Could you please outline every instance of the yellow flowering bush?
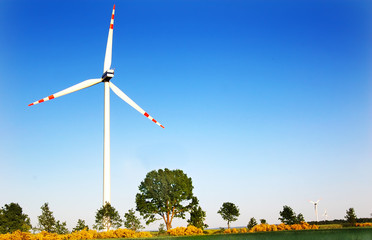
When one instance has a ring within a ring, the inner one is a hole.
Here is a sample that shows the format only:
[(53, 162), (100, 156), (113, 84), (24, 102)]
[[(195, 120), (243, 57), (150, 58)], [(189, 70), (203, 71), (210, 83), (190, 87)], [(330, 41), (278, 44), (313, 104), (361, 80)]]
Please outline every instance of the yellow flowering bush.
[(247, 233), (247, 228), (241, 228), (240, 231), (240, 233)]
[(73, 233), (69, 234), (69, 240), (82, 240), (91, 239), (95, 239), (99, 238), (99, 235), (97, 231), (93, 230), (88, 230), (84, 229), (84, 230), (72, 232)]
[(195, 235), (201, 235), (203, 234), (203, 230), (190, 225), (190, 226), (186, 227), (188, 228), (183, 227), (179, 227), (168, 230), (167, 231), (168, 234), (174, 236), (178, 236)]
[(185, 235), (198, 235), (203, 234), (203, 230), (191, 225), (187, 227), (185, 231)]
[(314, 229), (318, 229), (320, 228), (316, 225), (311, 225), (305, 222), (300, 222), (302, 223), (298, 224), (287, 225), (283, 223), (276, 225), (262, 224), (254, 226), (253, 228), (248, 231), (250, 232), (254, 232), (271, 231), (275, 231), (294, 230), (301, 230)]
[(314, 229), (318, 229), (320, 228), (316, 225), (311, 225), (305, 222), (301, 222), (300, 224), (287, 225), (283, 223), (278, 225), (274, 225), (264, 224), (257, 225), (248, 231), (247, 228), (235, 229), (236, 228), (228, 229), (224, 230), (224, 233), (228, 234), (233, 233), (238, 233), (257, 232), (276, 231), (293, 230), (297, 230)]
[(227, 233), (227, 234), (231, 233), (231, 229), (227, 229), (223, 231), (225, 232), (223, 233)]
[(94, 230), (88, 230), (76, 231), (69, 234), (61, 234), (51, 233), (43, 231), (39, 233), (35, 234), (30, 234), (32, 233), (26, 232), (16, 231), (10, 234), (11, 233), (4, 234), (0, 234), (0, 240), (85, 240), (89, 239), (120, 238), (138, 238), (153, 237), (149, 232), (136, 232), (132, 230), (126, 229), (118, 229), (116, 230), (112, 230), (104, 232), (98, 232)]
[(167, 230), (167, 233), (173, 236), (184, 236), (185, 230), (187, 228), (183, 227), (178, 227), (171, 229)]
[(372, 227), (372, 223), (366, 222), (368, 223), (356, 223), (356, 226), (359, 227)]
[[(241, 228), (239, 231), (235, 228), (223, 230), (225, 234), (236, 233), (258, 232), (275, 231), (294, 230), (318, 229), (320, 228), (316, 225), (311, 225), (305, 222), (301, 222), (300, 224), (287, 225), (283, 223), (282, 223), (278, 225), (260, 224), (255, 226), (247, 232), (247, 228)], [(372, 223), (369, 223), (370, 225), (365, 224), (365, 226), (372, 226)]]

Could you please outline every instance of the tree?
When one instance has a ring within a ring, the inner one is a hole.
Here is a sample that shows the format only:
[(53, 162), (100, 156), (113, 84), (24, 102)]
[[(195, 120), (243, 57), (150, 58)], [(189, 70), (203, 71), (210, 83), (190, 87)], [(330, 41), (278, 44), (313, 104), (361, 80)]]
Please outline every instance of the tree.
[(89, 229), (88, 225), (85, 224), (85, 220), (79, 219), (78, 220), (77, 224), (75, 228), (73, 228), (72, 232), (85, 230), (89, 230)]
[(53, 213), (54, 212), (50, 211), (48, 203), (46, 203), (41, 207), (42, 213), (39, 217), (38, 215), (38, 221), (39, 225), (38, 230), (43, 231), (51, 232), (52, 233), (56, 232), (56, 221), (53, 215)]
[(301, 222), (304, 221), (304, 218), (302, 214), (301, 213), (296, 216), (296, 214), (291, 207), (285, 205), (284, 207), (283, 205), (283, 211), (280, 211), (280, 216), (282, 217), (278, 218), (278, 219), (283, 223), (291, 225), (292, 224), (296, 224)]
[(67, 226), (66, 222), (60, 222), (59, 219), (56, 223), (55, 228), (55, 232), (58, 234), (68, 234), (69, 232), (67, 228)]
[(0, 209), (0, 234), (11, 233), (17, 230), (19, 230), (23, 232), (25, 232), (29, 231), (32, 227), (30, 222), (30, 218), (25, 214), (23, 213), (22, 209), (18, 203), (12, 203), (8, 204), (5, 204), (4, 207)]
[(194, 226), (198, 228), (203, 229), (208, 227), (208, 225), (204, 223), (206, 216), (206, 212), (202, 210), (202, 209), (200, 206), (196, 205), (194, 206), (193, 206), (190, 212), (190, 218), (191, 219), (187, 220), (188, 224)]
[(253, 228), (253, 227), (257, 225), (257, 222), (255, 218), (253, 217), (252, 217), (249, 222), (247, 226), (247, 227), (249, 230)]
[[(166, 168), (164, 170), (160, 169), (158, 171), (154, 170), (148, 173), (145, 178), (141, 183), (139, 187), (140, 192), (136, 196), (136, 210), (140, 212), (141, 216), (146, 220), (146, 225), (157, 220), (163, 219), (166, 226), (167, 230), (171, 229), (172, 220), (175, 218), (185, 218), (185, 213), (191, 210), (192, 207), (196, 204), (194, 201), (192, 181), (182, 170), (170, 170)], [(157, 219), (156, 216), (162, 217)]]
[(356, 224), (356, 222), (357, 216), (356, 216), (354, 208), (350, 208), (346, 211), (346, 215), (345, 218), (348, 223), (352, 226), (355, 226)]
[(98, 230), (102, 230), (104, 229), (108, 231), (111, 227), (116, 228), (120, 227), (122, 225), (122, 221), (118, 212), (114, 207), (112, 207), (110, 203), (106, 202), (97, 212), (95, 218), (95, 225), (92, 227)]
[(266, 224), (267, 223), (266, 219), (260, 219), (260, 223), (262, 224)]
[(124, 226), (128, 229), (132, 229), (130, 230), (136, 231), (140, 229), (144, 228), (141, 224), (140, 220), (139, 218), (135, 216), (135, 211), (132, 209), (131, 209), (127, 212), (129, 213), (125, 213), (124, 218)]
[(297, 223), (305, 222), (304, 216), (300, 213), (297, 215)]
[(217, 213), (219, 213), (226, 222), (227, 220), (228, 230), (230, 227), (230, 222), (236, 221), (240, 215), (238, 207), (233, 203), (227, 202), (225, 202)]

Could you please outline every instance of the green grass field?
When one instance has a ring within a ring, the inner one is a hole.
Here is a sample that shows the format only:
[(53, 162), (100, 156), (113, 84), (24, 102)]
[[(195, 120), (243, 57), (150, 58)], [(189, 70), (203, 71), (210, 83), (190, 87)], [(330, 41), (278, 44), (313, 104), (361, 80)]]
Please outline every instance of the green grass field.
[[(307, 230), (289, 231), (267, 232), (248, 233), (240, 234), (216, 234), (212, 235), (192, 236), (170, 237), (159, 237), (149, 238), (151, 239), (188, 240), (252, 240), (372, 240), (372, 228), (364, 227), (362, 228), (351, 228), (331, 229)], [(335, 227), (334, 225), (329, 227)]]
[(343, 228), (342, 224), (327, 224), (325, 225), (318, 225), (319, 227), (319, 229), (338, 229)]

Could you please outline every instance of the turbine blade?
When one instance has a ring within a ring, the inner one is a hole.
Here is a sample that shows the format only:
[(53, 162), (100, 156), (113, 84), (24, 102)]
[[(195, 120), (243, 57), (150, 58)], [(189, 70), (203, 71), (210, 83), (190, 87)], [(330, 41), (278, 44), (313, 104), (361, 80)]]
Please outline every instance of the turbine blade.
[(113, 9), (110, 24), (109, 32), (107, 42), (105, 57), (104, 64), (104, 68), (103, 72), (105, 73), (106, 71), (110, 69), (111, 65), (112, 57), (112, 49), (113, 35), (114, 17), (115, 10), (115, 6), (114, 4)]
[(30, 104), (27, 106), (30, 106), (47, 101), (64, 95), (80, 90), (94, 85), (97, 84), (103, 80), (101, 79), (89, 79), (65, 89), (49, 96), (37, 101)]
[(139, 106), (124, 93), (110, 81), (110, 87), (114, 93), (120, 97), (120, 98), (126, 102), (135, 109), (142, 114), (151, 120), (159, 126), (163, 128), (165, 127), (162, 125), (153, 118)]

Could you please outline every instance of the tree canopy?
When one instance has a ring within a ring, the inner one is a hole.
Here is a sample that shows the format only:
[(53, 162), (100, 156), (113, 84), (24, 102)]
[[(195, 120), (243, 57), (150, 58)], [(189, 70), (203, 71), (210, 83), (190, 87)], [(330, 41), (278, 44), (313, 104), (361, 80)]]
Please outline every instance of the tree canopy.
[(38, 218), (38, 226), (37, 230), (42, 231), (46, 231), (51, 233), (64, 234), (69, 233), (66, 222), (61, 222), (56, 220), (54, 216), (52, 211), (49, 209), (49, 205), (48, 203), (44, 203), (41, 208), (42, 212), (42, 213)]
[(296, 218), (297, 218), (296, 221), (297, 219), (297, 223), (305, 222), (305, 220), (303, 214), (299, 213)]
[(146, 225), (159, 219), (155, 216), (161, 216), (159, 218), (164, 220), (167, 230), (171, 228), (172, 220), (175, 218), (185, 218), (185, 213), (191, 210), (192, 206), (196, 204), (194, 200), (192, 181), (182, 170), (170, 170), (166, 168), (164, 170), (160, 169), (149, 172), (139, 186), (139, 192), (136, 196), (136, 210), (140, 212), (141, 216), (146, 220)]
[(198, 228), (203, 229), (208, 227), (208, 225), (204, 223), (206, 216), (206, 212), (202, 210), (202, 208), (198, 205), (194, 205), (196, 206), (193, 206), (190, 212), (190, 218), (191, 219), (187, 220), (188, 224), (194, 226)]
[(304, 218), (302, 214), (301, 213), (296, 216), (296, 214), (291, 207), (290, 207), (286, 205), (284, 206), (283, 207), (283, 211), (280, 211), (280, 218), (278, 218), (282, 223), (289, 224), (296, 224), (301, 222), (304, 221)]
[(55, 232), (58, 234), (65, 234), (69, 233), (69, 230), (68, 230), (66, 222), (60, 222), (59, 219), (56, 223), (55, 228)]
[(224, 202), (222, 206), (217, 213), (219, 213), (226, 222), (227, 220), (228, 230), (230, 227), (230, 222), (236, 221), (240, 215), (238, 207), (233, 203), (228, 202)]
[(249, 222), (247, 226), (247, 227), (249, 230), (253, 228), (253, 227), (257, 225), (257, 222), (255, 218), (253, 217), (252, 217)]
[(353, 226), (355, 225), (357, 220), (357, 216), (356, 216), (354, 208), (349, 208), (346, 212), (345, 218), (348, 223)]
[(124, 218), (124, 226), (128, 229), (132, 229), (130, 230), (136, 231), (140, 229), (144, 228), (141, 224), (140, 219), (135, 215), (135, 211), (132, 209), (131, 209), (127, 212), (129, 213), (125, 213)]
[(17, 230), (19, 230), (25, 232), (29, 231), (32, 227), (30, 222), (30, 218), (25, 214), (23, 213), (22, 209), (18, 203), (12, 203), (8, 204), (4, 204), (6, 205), (4, 207), (0, 209), (0, 234), (11, 233)]
[(56, 221), (52, 211), (50, 211), (48, 203), (43, 203), (45, 204), (41, 206), (42, 213), (39, 217), (38, 215), (38, 230), (43, 231), (51, 232), (52, 233), (56, 232)]
[(122, 221), (118, 212), (110, 203), (106, 202), (97, 212), (95, 218), (95, 224), (93, 227), (98, 230), (102, 230), (104, 229), (108, 231), (111, 228), (118, 228), (122, 225)]
[(77, 224), (75, 228), (73, 228), (72, 232), (76, 231), (80, 231), (86, 229), (84, 230), (89, 230), (89, 226), (87, 224), (86, 226), (85, 220), (79, 219), (78, 220)]

